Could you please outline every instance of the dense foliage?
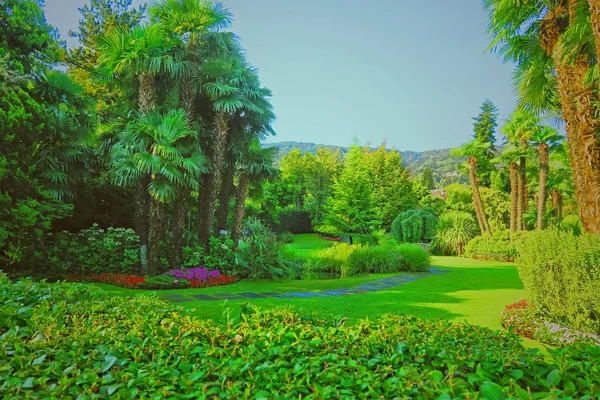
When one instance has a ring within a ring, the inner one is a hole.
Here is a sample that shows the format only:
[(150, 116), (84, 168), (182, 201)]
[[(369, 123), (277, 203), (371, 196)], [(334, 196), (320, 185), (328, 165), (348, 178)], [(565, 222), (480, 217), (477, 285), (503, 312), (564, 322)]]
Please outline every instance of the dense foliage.
[(311, 253), (304, 260), (303, 274), (308, 277), (346, 277), (361, 273), (390, 273), (404, 271), (425, 271), (431, 266), (431, 256), (427, 251), (418, 246), (410, 245), (400, 245), (393, 243), (384, 243), (377, 245), (351, 245), (344, 243), (340, 243)]
[(465, 247), (465, 256), (477, 259), (484, 259), (502, 261), (514, 261), (517, 255), (516, 245), (510, 240), (510, 231), (502, 231), (496, 233), (492, 236), (486, 234), (474, 237)]
[(570, 233), (557, 230), (549, 230), (542, 232), (533, 232), (517, 245), (519, 274), (528, 293), (529, 299), (539, 309), (550, 314), (555, 322), (563, 324), (567, 327), (591, 333), (600, 334), (600, 237), (584, 235), (577, 237)]
[(401, 243), (415, 243), (428, 242), (432, 240), (436, 232), (437, 226), (437, 216), (434, 210), (430, 208), (421, 208), (421, 209), (405, 211), (399, 215), (393, 222), (391, 228), (391, 232), (394, 238)]
[(459, 256), (463, 254), (465, 247), (477, 234), (477, 228), (474, 219), (471, 214), (463, 211), (448, 211), (440, 216), (438, 222), (437, 231), (433, 240), (433, 247), (444, 254), (454, 254)]
[(375, 321), (363, 320), (352, 326), (304, 315), (285, 307), (264, 312), (246, 305), (239, 317), (233, 318), (228, 309), (222, 322), (200, 320), (189, 312), (150, 297), (114, 297), (81, 285), (36, 283), (26, 280), (14, 284), (0, 274), (0, 333), (3, 338), (0, 356), (0, 390), (1, 396), (84, 397), (135, 397), (143, 393), (160, 397), (279, 397), (338, 398), (347, 396), (398, 397), (482, 396), (488, 398), (547, 396), (582, 398), (595, 395), (599, 365), (592, 361), (600, 355), (600, 348), (571, 348), (555, 352), (552, 359), (544, 360), (536, 351), (523, 348), (516, 337), (469, 325), (456, 325), (442, 321), (426, 321), (404, 316), (387, 316)]

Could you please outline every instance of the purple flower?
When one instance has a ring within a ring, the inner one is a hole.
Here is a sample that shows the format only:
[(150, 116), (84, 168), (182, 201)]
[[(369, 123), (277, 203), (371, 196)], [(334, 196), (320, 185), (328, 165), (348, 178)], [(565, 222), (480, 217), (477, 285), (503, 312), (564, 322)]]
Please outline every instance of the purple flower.
[(179, 280), (175, 280), (172, 282), (177, 283), (179, 282)]

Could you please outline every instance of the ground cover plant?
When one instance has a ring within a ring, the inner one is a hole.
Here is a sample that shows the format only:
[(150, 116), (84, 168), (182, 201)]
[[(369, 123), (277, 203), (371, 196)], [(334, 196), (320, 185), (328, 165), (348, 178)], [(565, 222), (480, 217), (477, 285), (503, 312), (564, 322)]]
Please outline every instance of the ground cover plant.
[(391, 397), (399, 396), (450, 397), (480, 396), (490, 398), (541, 396), (595, 396), (597, 388), (592, 378), (599, 373), (597, 363), (590, 362), (600, 354), (600, 348), (574, 348), (554, 353), (552, 361), (543, 359), (536, 350), (528, 350), (520, 345), (517, 337), (466, 324), (458, 325), (443, 321), (426, 321), (413, 317), (391, 315), (349, 326), (338, 320), (319, 319), (285, 307), (264, 311), (246, 305), (236, 319), (226, 310), (220, 323), (200, 320), (183, 310), (151, 297), (124, 298), (114, 297), (83, 285), (66, 283), (50, 284), (23, 280), (14, 284), (1, 274), (0, 297), (3, 304), (0, 321), (2, 340), (0, 364), (0, 394), (14, 396), (134, 397), (143, 393), (164, 397), (271, 397), (338, 398), (346, 396)]

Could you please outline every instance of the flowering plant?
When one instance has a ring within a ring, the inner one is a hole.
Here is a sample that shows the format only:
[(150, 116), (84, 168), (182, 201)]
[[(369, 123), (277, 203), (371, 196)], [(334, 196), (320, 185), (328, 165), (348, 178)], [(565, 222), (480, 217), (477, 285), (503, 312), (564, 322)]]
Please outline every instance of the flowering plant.
[(208, 269), (200, 267), (194, 267), (196, 268), (184, 269), (178, 269), (165, 272), (164, 275), (168, 275), (173, 277), (182, 278), (190, 280), (194, 279), (195, 280), (205, 281), (210, 278), (218, 278), (221, 274), (219, 270), (215, 270), (209, 271)]

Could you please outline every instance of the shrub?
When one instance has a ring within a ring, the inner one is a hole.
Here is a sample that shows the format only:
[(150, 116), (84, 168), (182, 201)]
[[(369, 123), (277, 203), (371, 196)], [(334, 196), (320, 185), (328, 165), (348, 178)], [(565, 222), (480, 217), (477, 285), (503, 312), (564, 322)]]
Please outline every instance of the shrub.
[(304, 233), (311, 233), (313, 232), (311, 219), (307, 211), (295, 209), (282, 209), (277, 214), (276, 218), (277, 222), (274, 228), (277, 232), (281, 232), (288, 231), (295, 234)]
[(55, 234), (48, 239), (33, 261), (34, 271), (31, 273), (74, 275), (86, 275), (94, 273), (108, 273), (131, 274), (139, 271), (139, 238), (133, 230), (121, 228), (109, 228), (105, 230), (99, 228), (95, 223), (91, 228), (82, 231), (76, 234), (65, 232)]
[(600, 336), (586, 333), (565, 327), (559, 324), (550, 322), (541, 312), (530, 303), (525, 300), (506, 306), (501, 316), (501, 324), (505, 329), (510, 329), (521, 336), (555, 346), (564, 346), (576, 343), (583, 343), (593, 345), (600, 346)]
[(349, 327), (338, 320), (324, 320), (286, 307), (263, 311), (250, 306), (243, 307), (240, 317), (225, 317), (222, 322), (200, 319), (191, 312), (149, 296), (115, 297), (86, 286), (65, 283), (49, 284), (24, 280), (14, 284), (0, 275), (0, 334), (2, 338), (2, 355), (0, 359), (0, 398), (13, 398), (279, 398), (594, 398), (597, 394), (600, 348), (580, 346), (550, 351), (550, 357), (541, 357), (538, 350), (523, 348), (517, 336), (466, 324), (455, 324), (442, 320), (423, 320), (408, 316), (385, 316), (373, 321), (364, 319)]
[(283, 232), (279, 234), (278, 235), (279, 240), (283, 242), (284, 243), (293, 243), (294, 239), (294, 237), (292, 233), (290, 232)]
[(139, 286), (139, 288), (155, 290), (162, 289), (179, 289), (188, 288), (192, 286), (189, 280), (184, 278), (179, 278), (168, 275), (164, 275), (151, 276), (147, 276), (144, 280)]
[(450, 211), (441, 215), (438, 222), (437, 231), (433, 240), (433, 247), (444, 254), (453, 254), (462, 255), (464, 249), (468, 242), (476, 236), (478, 229), (471, 214), (460, 211)]
[(529, 295), (530, 300), (542, 311), (549, 314), (554, 321), (574, 329), (592, 333), (600, 334), (600, 238), (596, 236), (584, 235), (578, 237), (569, 232), (563, 232), (552, 229), (546, 231), (530, 232), (524, 240), (517, 242), (519, 274)]
[(491, 236), (487, 234), (477, 236), (470, 241), (465, 247), (465, 256), (478, 259), (483, 259), (501, 261), (514, 261), (516, 257), (516, 248), (514, 244), (510, 239), (510, 231), (502, 231)]
[(282, 255), (283, 245), (273, 233), (268, 230), (257, 218), (246, 222), (243, 231), (243, 237), (239, 243), (237, 257), (237, 275), (254, 279), (268, 279), (281, 278), (289, 275), (288, 266)]
[(419, 246), (408, 244), (404, 244), (397, 247), (397, 251), (401, 254), (405, 261), (405, 270), (410, 271), (426, 271), (430, 267), (432, 263), (431, 254), (425, 249)]
[(349, 259), (350, 255), (354, 249), (354, 246), (344, 243), (337, 243), (331, 246), (311, 252), (306, 257), (304, 265), (303, 275), (307, 278), (314, 279), (340, 277), (350, 276), (354, 273), (349, 269)]
[(432, 208), (422, 208), (415, 210), (410, 210), (402, 213), (393, 221), (391, 230), (394, 238), (401, 243), (416, 243), (433, 240), (437, 227), (437, 215)]
[(218, 235), (212, 236), (209, 240), (209, 252), (203, 259), (201, 264), (209, 269), (216, 269), (228, 274), (235, 270), (236, 256), (235, 250), (236, 245), (229, 235), (226, 231), (220, 231)]
[(350, 255), (348, 261), (349, 270), (353, 273), (390, 273), (400, 271), (406, 269), (406, 261), (402, 254), (398, 251), (398, 247), (390, 244), (385, 246), (356, 246)]

